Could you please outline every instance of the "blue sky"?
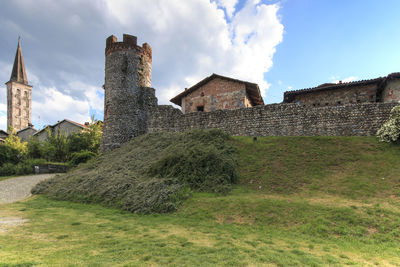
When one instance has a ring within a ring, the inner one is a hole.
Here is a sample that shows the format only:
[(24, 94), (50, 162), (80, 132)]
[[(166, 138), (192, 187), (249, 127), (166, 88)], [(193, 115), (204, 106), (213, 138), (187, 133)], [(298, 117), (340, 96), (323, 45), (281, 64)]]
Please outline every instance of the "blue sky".
[(123, 32), (138, 36), (139, 43), (148, 42), (153, 49), (153, 62), (152, 85), (155, 89), (160, 104), (170, 104), (169, 99), (213, 73), (258, 83), (264, 96), (265, 103), (278, 103), (282, 101), (284, 91), (313, 87), (326, 82), (347, 81), (375, 78), (400, 71), (400, 55), (398, 51), (400, 35), (400, 1), (390, 0), (224, 0), (105, 0), (16, 0), (12, 1), (1, 1), (0, 20), (0, 129), (6, 129), (6, 96), (4, 83), (9, 79), (19, 34), (22, 38), (22, 47), (29, 81), (33, 86), (33, 105), (32, 118), (36, 128), (67, 118), (82, 123), (93, 115), (102, 120), (103, 107), (104, 59), (105, 39), (113, 33), (121, 40)]
[(288, 88), (299, 89), (313, 87), (323, 83), (353, 77), (357, 79), (368, 79), (386, 75), (392, 72), (400, 72), (400, 15), (400, 1), (394, 0), (371, 1), (367, 0), (338, 0), (334, 1), (308, 0), (287, 0), (280, 3), (281, 8), (278, 13), (285, 28), (282, 42), (277, 46), (273, 61), (273, 66), (269, 72), (264, 75), (271, 85), (264, 100), (268, 103), (282, 100), (282, 92)]

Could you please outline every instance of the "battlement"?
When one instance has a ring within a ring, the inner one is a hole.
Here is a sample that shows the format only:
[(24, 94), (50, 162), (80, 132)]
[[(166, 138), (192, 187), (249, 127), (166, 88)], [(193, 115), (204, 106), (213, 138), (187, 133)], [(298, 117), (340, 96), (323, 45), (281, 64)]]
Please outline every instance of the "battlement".
[(137, 37), (132, 35), (124, 34), (123, 35), (123, 40), (122, 42), (118, 42), (117, 37), (113, 35), (109, 36), (106, 40), (106, 44), (105, 53), (106, 56), (116, 51), (120, 51), (135, 50), (142, 54), (146, 55), (151, 61), (152, 57), (152, 49), (148, 43), (143, 43), (142, 46), (137, 45)]

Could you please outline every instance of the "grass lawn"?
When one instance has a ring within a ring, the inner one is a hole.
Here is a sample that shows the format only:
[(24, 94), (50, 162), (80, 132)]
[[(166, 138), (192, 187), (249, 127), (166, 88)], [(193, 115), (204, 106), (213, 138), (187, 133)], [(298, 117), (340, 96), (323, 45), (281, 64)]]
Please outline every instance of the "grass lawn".
[(51, 200), (43, 196), (36, 196), (26, 201), (0, 206), (0, 266), (74, 266), (78, 265), (93, 266), (253, 266), (400, 266), (400, 196), (399, 192), (400, 166), (400, 148), (376, 142), (375, 138), (361, 137), (351, 138), (333, 137), (265, 137), (253, 142), (251, 138), (237, 137), (232, 140), (239, 153), (240, 184), (227, 195), (196, 193), (174, 213), (145, 215), (133, 214), (102, 206)]

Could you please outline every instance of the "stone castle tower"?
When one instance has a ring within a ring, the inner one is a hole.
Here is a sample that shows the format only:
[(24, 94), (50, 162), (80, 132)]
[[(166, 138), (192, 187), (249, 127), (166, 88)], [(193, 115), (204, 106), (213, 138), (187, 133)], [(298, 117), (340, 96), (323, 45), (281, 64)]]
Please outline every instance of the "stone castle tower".
[(107, 151), (115, 148), (135, 137), (147, 132), (147, 127), (149, 115), (152, 109), (157, 106), (157, 100), (155, 96), (155, 91), (151, 86), (152, 50), (150, 46), (146, 43), (141, 46), (137, 46), (137, 37), (125, 34), (124, 33), (122, 42), (117, 42), (117, 38), (112, 35), (106, 39), (105, 58), (105, 82), (104, 87), (105, 91), (104, 112), (104, 127), (101, 147), (101, 151)]
[(11, 126), (17, 131), (24, 129), (31, 125), (31, 100), (32, 86), (28, 84), (28, 82), (21, 49), (20, 41), (18, 39), (18, 44), (13, 67), (10, 79), (6, 84), (7, 86), (7, 127)]

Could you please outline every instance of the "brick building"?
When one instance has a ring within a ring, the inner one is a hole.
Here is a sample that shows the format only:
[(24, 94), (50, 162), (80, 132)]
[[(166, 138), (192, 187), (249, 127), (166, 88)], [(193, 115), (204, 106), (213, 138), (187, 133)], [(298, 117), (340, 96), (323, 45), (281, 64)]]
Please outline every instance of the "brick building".
[(184, 91), (170, 100), (173, 103), (182, 107), (182, 113), (188, 113), (202, 111), (207, 112), (222, 109), (227, 109), (231, 110), (248, 107), (251, 107), (259, 105), (264, 105), (264, 103), (260, 93), (260, 90), (257, 84), (239, 80), (215, 74), (212, 75), (204, 79), (198, 83)]
[(318, 107), (319, 106), (329, 106), (364, 103), (392, 103), (400, 101), (400, 73), (392, 73), (385, 77), (381, 77), (373, 79), (357, 81), (345, 83), (326, 83), (316, 87), (292, 91), (288, 91), (284, 93), (284, 103), (296, 103), (305, 107), (310, 106)]

